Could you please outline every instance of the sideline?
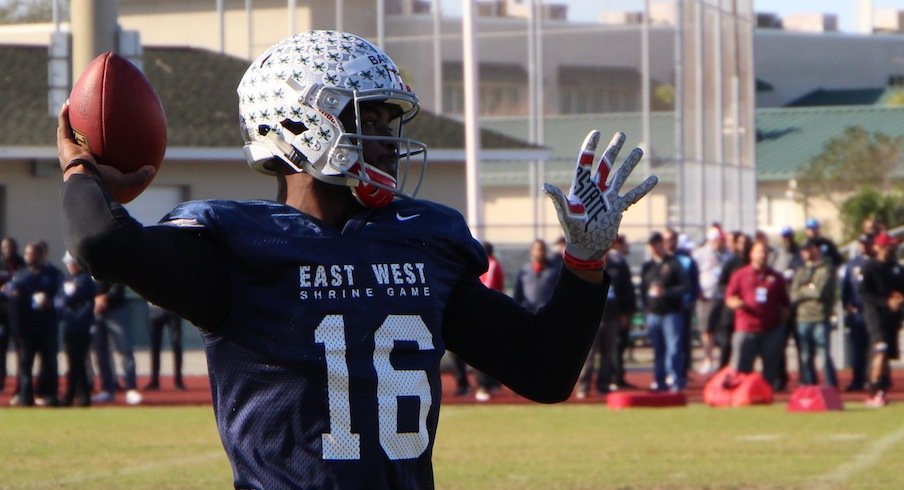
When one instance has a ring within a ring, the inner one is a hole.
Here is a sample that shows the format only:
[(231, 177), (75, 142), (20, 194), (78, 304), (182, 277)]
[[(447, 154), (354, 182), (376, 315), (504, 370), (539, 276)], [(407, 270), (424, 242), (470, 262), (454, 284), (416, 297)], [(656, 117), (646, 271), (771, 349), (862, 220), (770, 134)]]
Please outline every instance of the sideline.
[(221, 458), (225, 458), (225, 453), (221, 451), (213, 451), (205, 453), (201, 453), (190, 457), (183, 457), (166, 459), (140, 465), (126, 466), (114, 471), (98, 472), (35, 483), (28, 488), (58, 488), (68, 486), (74, 486), (79, 487), (112, 477), (127, 475), (159, 470)]
[(904, 424), (894, 432), (886, 435), (867, 447), (859, 453), (851, 460), (840, 465), (833, 471), (815, 480), (808, 488), (825, 488), (825, 485), (838, 484), (846, 482), (855, 475), (877, 464), (881, 457), (892, 447), (904, 440)]

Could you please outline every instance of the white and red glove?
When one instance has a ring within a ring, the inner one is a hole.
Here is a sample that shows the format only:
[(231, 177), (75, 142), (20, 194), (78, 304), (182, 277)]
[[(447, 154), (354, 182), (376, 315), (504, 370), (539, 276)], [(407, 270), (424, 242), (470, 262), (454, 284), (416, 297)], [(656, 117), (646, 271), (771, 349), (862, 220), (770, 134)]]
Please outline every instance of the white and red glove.
[(627, 157), (617, 171), (611, 185), (606, 184), (612, 166), (625, 141), (625, 134), (616, 132), (601, 158), (597, 169), (592, 169), (600, 134), (597, 130), (593, 130), (586, 137), (577, 160), (575, 175), (567, 198), (558, 187), (545, 183), (543, 189), (553, 200), (566, 241), (564, 260), (567, 265), (578, 270), (601, 270), (605, 263), (604, 257), (617, 236), (623, 212), (645, 195), (659, 182), (656, 176), (651, 176), (625, 194), (620, 196), (619, 191), (644, 154), (636, 147)]

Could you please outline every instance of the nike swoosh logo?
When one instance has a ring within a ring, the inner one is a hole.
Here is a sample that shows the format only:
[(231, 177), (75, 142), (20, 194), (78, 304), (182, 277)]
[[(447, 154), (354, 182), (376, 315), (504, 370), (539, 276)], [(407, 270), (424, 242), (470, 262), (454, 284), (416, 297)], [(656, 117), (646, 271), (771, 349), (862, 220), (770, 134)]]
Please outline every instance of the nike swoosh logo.
[(405, 216), (404, 216), (397, 212), (396, 216), (397, 220), (401, 222), (407, 221), (417, 217), (421, 215), (420, 214), (416, 214)]

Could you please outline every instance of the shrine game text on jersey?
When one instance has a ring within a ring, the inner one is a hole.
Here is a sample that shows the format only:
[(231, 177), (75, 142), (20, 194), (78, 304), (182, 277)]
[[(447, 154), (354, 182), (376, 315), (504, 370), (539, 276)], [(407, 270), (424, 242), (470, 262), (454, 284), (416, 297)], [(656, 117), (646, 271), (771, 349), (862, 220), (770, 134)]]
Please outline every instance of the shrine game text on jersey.
[[(385, 263), (371, 264), (364, 273), (353, 264), (309, 265), (299, 266), (299, 298), (303, 300), (324, 300), (385, 296), (389, 297), (420, 296), (430, 296), (424, 262)], [(367, 277), (357, 277), (362, 273)]]

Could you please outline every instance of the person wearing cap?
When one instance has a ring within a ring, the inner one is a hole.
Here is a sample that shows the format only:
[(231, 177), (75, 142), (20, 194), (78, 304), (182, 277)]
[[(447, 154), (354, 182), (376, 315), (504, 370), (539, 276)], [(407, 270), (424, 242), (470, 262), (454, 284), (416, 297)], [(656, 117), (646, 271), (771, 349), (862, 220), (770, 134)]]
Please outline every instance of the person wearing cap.
[(793, 228), (784, 225), (780, 232), (781, 245), (776, 250), (775, 259), (772, 265), (773, 269), (782, 274), (789, 282), (794, 275), (794, 271), (802, 265), (803, 261), (800, 254), (800, 248), (795, 239)]
[(57, 298), (57, 306), (60, 316), (60, 326), (62, 330), (68, 368), (66, 389), (60, 404), (65, 407), (75, 403), (79, 406), (91, 406), (91, 384), (87, 372), (87, 365), (91, 339), (91, 328), (94, 322), (94, 299), (96, 292), (95, 284), (92, 278), (72, 256), (68, 251), (62, 259), (68, 274)]
[(679, 234), (674, 228), (666, 228), (663, 232), (664, 241), (667, 253), (676, 258), (681, 265), (689, 287), (685, 294), (683, 299), (681, 316), (682, 342), (681, 350), (683, 358), (682, 364), (686, 375), (692, 364), (692, 334), (691, 330), (696, 303), (700, 293), (699, 272), (698, 266), (692, 256), (691, 251), (690, 241), (685, 234)]
[(724, 266), (732, 256), (731, 252), (727, 249), (723, 236), (719, 229), (712, 227), (706, 233), (706, 243), (694, 251), (693, 256), (698, 266), (699, 274), (700, 293), (696, 304), (696, 313), (700, 330), (703, 353), (703, 362), (698, 372), (705, 376), (713, 373), (717, 366), (714, 357), (715, 338), (722, 313), (722, 291), (719, 285), (719, 279)]
[(691, 288), (688, 278), (678, 260), (667, 251), (663, 234), (655, 231), (648, 240), (648, 246), (650, 257), (642, 266), (641, 275), (641, 299), (646, 315), (648, 333), (654, 352), (654, 391), (665, 391), (680, 392), (685, 388), (686, 380), (683, 351), (684, 340), (683, 336), (682, 315), (686, 295)]
[(780, 378), (780, 359), (784, 354), (784, 326), (789, 314), (790, 302), (784, 278), (767, 264), (767, 247), (761, 242), (755, 240), (750, 251), (750, 263), (732, 274), (725, 293), (725, 305), (735, 312), (731, 364), (735, 371), (746, 373), (752, 372), (757, 356), (762, 359), (764, 379), (775, 389), (779, 388)]
[(869, 346), (869, 338), (863, 314), (864, 305), (860, 290), (863, 279), (863, 268), (873, 255), (873, 236), (865, 233), (858, 236), (856, 252), (847, 262), (841, 272), (840, 278), (841, 290), (841, 300), (844, 313), (844, 322), (850, 341), (849, 345), (852, 371), (852, 379), (844, 391), (851, 392), (864, 391), (867, 380), (867, 369)]
[(842, 266), (844, 262), (844, 258), (838, 250), (838, 248), (834, 241), (822, 235), (820, 222), (814, 218), (809, 218), (805, 224), (805, 232), (808, 239), (812, 239), (816, 241), (820, 247), (824, 258), (831, 261), (836, 268)]
[(815, 358), (817, 354), (821, 360), (824, 374), (823, 383), (837, 388), (837, 375), (830, 353), (830, 331), (829, 318), (835, 303), (836, 276), (834, 266), (824, 260), (818, 243), (812, 239), (808, 239), (802, 244), (800, 251), (804, 264), (795, 271), (791, 282), (790, 293), (792, 305), (796, 316), (800, 369), (800, 383), (804, 385), (818, 385), (818, 378), (815, 367)]
[(869, 397), (865, 404), (870, 407), (880, 407), (887, 404), (885, 392), (890, 387), (890, 360), (899, 358), (898, 331), (901, 325), (904, 301), (904, 269), (897, 261), (896, 253), (898, 245), (897, 239), (884, 232), (874, 238), (875, 257), (867, 262), (863, 270), (863, 280), (861, 284), (860, 291), (864, 304), (864, 316), (869, 337), (869, 343), (872, 354), (869, 373)]

